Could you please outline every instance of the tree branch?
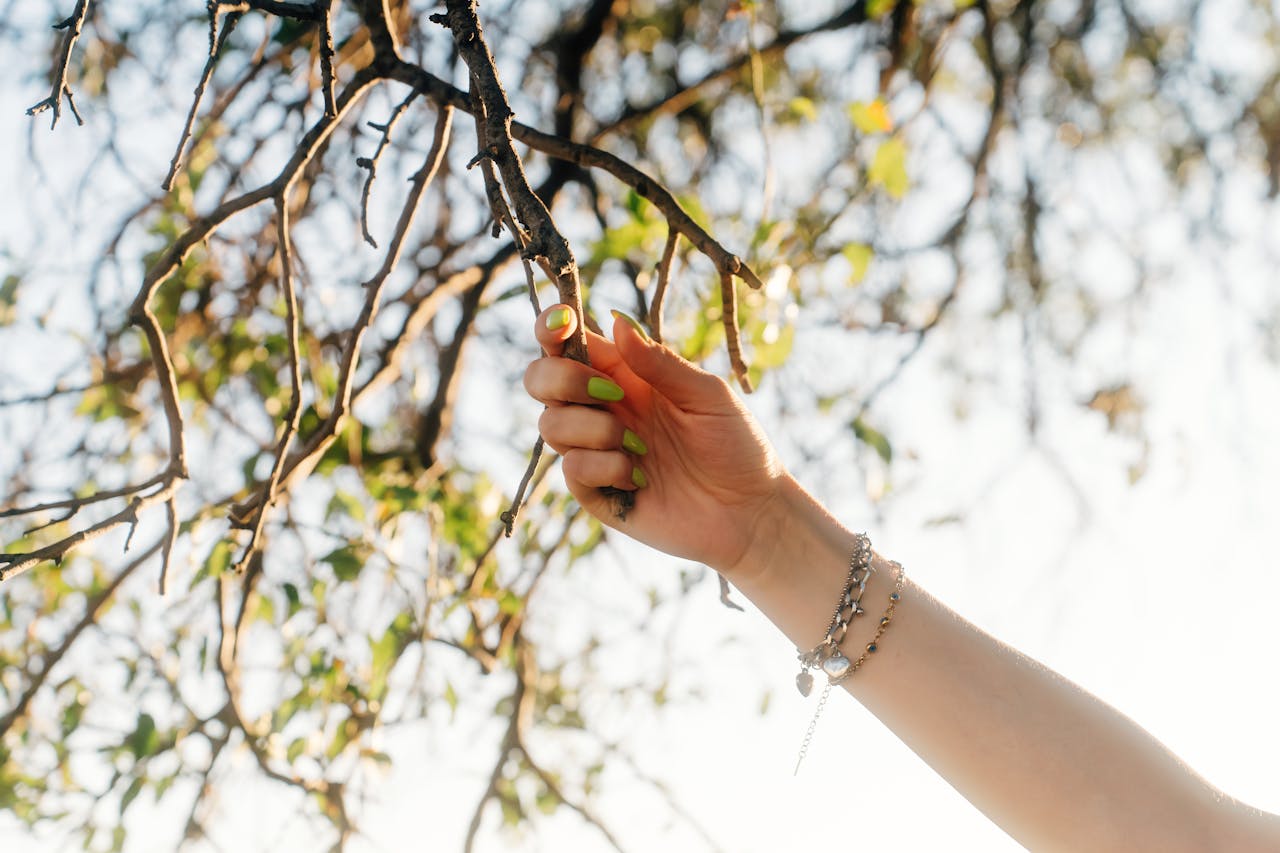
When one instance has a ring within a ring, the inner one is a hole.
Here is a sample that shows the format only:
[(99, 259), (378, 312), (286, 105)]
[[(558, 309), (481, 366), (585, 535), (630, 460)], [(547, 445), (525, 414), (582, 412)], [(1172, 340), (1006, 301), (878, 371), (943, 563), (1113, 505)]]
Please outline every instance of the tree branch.
[(75, 44), (81, 34), (84, 22), (89, 10), (90, 0), (78, 0), (70, 17), (54, 25), (54, 29), (65, 30), (58, 61), (53, 71), (52, 89), (49, 96), (27, 109), (26, 114), (31, 117), (52, 109), (51, 130), (55, 128), (61, 114), (61, 102), (64, 95), (78, 125), (83, 125), (84, 123), (75, 106), (72, 92), (66, 80), (71, 55)]
[(722, 272), (720, 277), (722, 305), (722, 321), (726, 337), (726, 344), (732, 369), (739, 384), (745, 393), (751, 393), (752, 389), (747, 366), (742, 355), (740, 339), (740, 331), (737, 318), (736, 287), (732, 276)]
[[(460, 55), (469, 68), (478, 102), (483, 108), (483, 114), (475, 117), (483, 124), (484, 152), (496, 166), (511, 197), (518, 223), (531, 235), (525, 253), (531, 257), (545, 259), (562, 302), (570, 307), (581, 320), (583, 313), (578, 267), (569, 244), (556, 227), (546, 207), (529, 185), (520, 157), (515, 151), (512, 139), (512, 113), (476, 13), (475, 0), (447, 0), (445, 15), (432, 15), (430, 20), (442, 24), (451, 30)], [(565, 344), (564, 356), (588, 364), (584, 323), (579, 323), (574, 334)]]
[(175, 178), (181, 166), (186, 145), (191, 136), (196, 116), (206, 88), (211, 77), (219, 55), (223, 46), (238, 22), (242, 12), (227, 12), (221, 32), (218, 27), (219, 5), (211, 0), (208, 4), (209, 24), (209, 54), (200, 78), (194, 91), (194, 97), (170, 165), (169, 171), (161, 187), (167, 192), (172, 190)]

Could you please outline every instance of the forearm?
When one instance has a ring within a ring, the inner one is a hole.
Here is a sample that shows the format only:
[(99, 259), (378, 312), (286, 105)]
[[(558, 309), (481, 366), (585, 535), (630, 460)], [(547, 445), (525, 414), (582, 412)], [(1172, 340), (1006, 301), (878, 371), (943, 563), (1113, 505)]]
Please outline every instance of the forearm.
[[(900, 603), (877, 652), (842, 685), (957, 790), (1020, 843), (1035, 851), (1199, 851), (1250, 848), (1222, 844), (1229, 832), (1234, 843), (1245, 830), (1243, 819), (1224, 820), (1235, 804), (1224, 804), (1219, 793), (1133, 721), (1071, 682), (978, 629), (912, 583), (909, 573)], [(810, 649), (822, 639), (846, 574), (855, 538), (790, 480), (760, 530), (750, 556), (732, 570), (731, 579), (800, 649)], [(862, 599), (866, 614), (854, 620), (841, 647), (855, 659), (874, 632), (895, 580), (886, 562), (879, 557)], [(1261, 845), (1267, 817), (1255, 820)]]

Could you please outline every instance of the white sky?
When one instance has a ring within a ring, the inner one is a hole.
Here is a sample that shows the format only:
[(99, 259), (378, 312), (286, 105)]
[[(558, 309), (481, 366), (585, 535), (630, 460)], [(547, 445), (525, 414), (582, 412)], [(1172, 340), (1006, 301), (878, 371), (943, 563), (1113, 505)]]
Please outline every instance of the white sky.
[[(1124, 473), (1136, 447), (1106, 436), (1101, 416), (1081, 408), (1078, 376), (1046, 375), (1043, 443), (1088, 495), (1090, 513), (1083, 521), (1058, 469), (1028, 444), (1015, 419), (1022, 378), (1005, 364), (984, 364), (963, 324), (953, 324), (930, 345), (875, 409), (896, 450), (891, 491), (874, 512), (866, 496), (881, 491), (872, 459), (859, 474), (846, 442), (824, 478), (809, 470), (800, 477), (851, 526), (869, 531), (878, 549), (904, 563), (910, 576), (962, 615), (1087, 688), (1136, 720), (1225, 792), (1266, 810), (1280, 812), (1280, 699), (1274, 658), (1280, 645), (1280, 577), (1272, 544), (1280, 528), (1276, 484), (1280, 482), (1280, 370), (1265, 356), (1248, 306), (1268, 303), (1276, 274), (1250, 245), (1280, 244), (1280, 218), (1274, 206), (1245, 191), (1226, 213), (1244, 229), (1240, 246), (1218, 258), (1182, 254), (1156, 296), (1133, 309), (1137, 317), (1081, 355), (1082, 371), (1098, 375), (1109, 358), (1121, 361), (1147, 404), (1144, 426), (1152, 442), (1147, 474), (1131, 488)], [(594, 716), (602, 730), (626, 739), (642, 767), (663, 780), (724, 850), (761, 852), (852, 844), (891, 850), (1021, 850), (845, 694), (833, 694), (799, 778), (790, 773), (815, 701), (794, 693), (794, 650), (757, 612), (733, 613), (718, 605), (713, 578), (706, 578), (687, 606), (674, 642), (689, 662), (673, 682), (704, 696), (658, 716), (602, 699)], [(397, 765), (362, 819), (366, 835), (351, 850), (458, 849), (475, 801), (485, 786), (502, 723), (484, 712), (510, 685), (494, 677), (465, 695), (455, 724), (436, 719), (385, 742)], [(553, 644), (586, 627), (643, 615), (642, 584), (671, 582), (678, 565), (641, 547), (619, 546), (625, 562), (607, 559), (548, 577), (532, 605), (528, 632)], [(611, 770), (596, 808), (632, 851), (697, 849), (697, 841), (646, 788), (621, 768)], [(315, 849), (301, 819), (281, 826), (281, 812), (298, 806), (270, 783), (254, 781), (224, 799), (223, 824), (278, 852)], [(0, 181), (19, 197), (40, 187), (24, 164), (26, 92), (0, 92)], [(527, 840), (487, 832), (481, 850), (597, 850), (601, 838), (564, 809)], [(666, 625), (618, 643), (619, 680), (651, 668)], [(969, 390), (970, 418), (957, 424), (950, 410), (957, 353), (996, 378)], [(801, 334), (792, 377), (814, 380), (831, 351), (828, 338)], [(132, 820), (129, 850), (148, 851), (185, 812), (185, 799), (154, 815), (159, 834)], [(61, 849), (54, 841), (27, 838), (0, 814), (0, 847), (13, 853)], [(958, 317), (979, 324), (989, 294), (978, 285), (957, 304)], [(459, 428), (493, 417), (490, 401), (473, 401), (460, 413)], [(440, 652), (430, 677), (466, 679), (460, 662)], [(539, 739), (551, 766), (577, 747)], [(767, 383), (756, 406), (773, 435), (782, 430), (769, 416), (771, 389)], [(965, 525), (928, 526), (926, 520), (967, 510)], [(22, 232), (20, 216), (4, 217), (5, 244)], [(758, 713), (764, 691), (774, 692), (767, 714)], [(51, 139), (77, 133), (69, 119)], [(516, 413), (527, 429), (533, 408)], [(485, 826), (499, 822), (495, 805)], [(996, 339), (990, 353), (1008, 352)]]

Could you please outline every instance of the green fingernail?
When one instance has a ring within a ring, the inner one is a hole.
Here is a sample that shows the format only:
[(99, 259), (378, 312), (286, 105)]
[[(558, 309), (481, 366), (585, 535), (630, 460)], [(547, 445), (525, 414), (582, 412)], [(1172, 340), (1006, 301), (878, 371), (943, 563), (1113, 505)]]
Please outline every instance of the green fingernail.
[(623, 399), (624, 393), (620, 386), (610, 380), (599, 377), (590, 377), (587, 386), (587, 394), (595, 399), (610, 402), (615, 402)]
[(569, 323), (571, 316), (571, 309), (565, 307), (554, 310), (547, 315), (545, 322), (548, 330), (554, 331), (565, 327)]
[(639, 489), (647, 488), (648, 482), (643, 470), (638, 467), (633, 467), (631, 479), (634, 485)]
[(643, 455), (647, 453), (647, 446), (636, 434), (629, 429), (625, 429), (622, 442), (623, 448), (629, 452), (638, 455)]
[(649, 336), (643, 326), (637, 320), (625, 313), (617, 310), (612, 310), (612, 315), (617, 319), (622, 319), (627, 323), (646, 341), (650, 340)]

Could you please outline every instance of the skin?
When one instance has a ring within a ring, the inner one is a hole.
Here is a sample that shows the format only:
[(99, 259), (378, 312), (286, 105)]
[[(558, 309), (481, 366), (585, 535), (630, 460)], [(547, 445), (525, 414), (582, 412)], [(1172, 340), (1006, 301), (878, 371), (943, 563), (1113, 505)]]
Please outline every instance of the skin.
[[(1067, 679), (980, 630), (907, 578), (891, 625), (865, 665), (841, 684), (976, 807), (1026, 848), (1037, 851), (1271, 853), (1280, 850), (1280, 817), (1254, 809), (1213, 787), (1135, 722)], [(547, 407), (539, 427), (548, 444), (561, 455), (566, 484), (585, 509), (610, 526), (668, 554), (705, 563), (723, 574), (797, 646), (807, 650), (821, 641), (843, 582), (856, 538), (789, 475), (759, 427), (724, 380), (694, 367), (620, 318), (615, 321), (613, 342), (588, 332), (591, 367), (557, 357), (575, 322), (549, 330), (545, 317), (564, 306), (551, 306), (536, 322), (536, 335), (549, 356), (534, 361), (525, 372), (525, 389)], [(840, 648), (853, 660), (862, 654), (893, 588), (893, 569), (878, 554), (862, 600), (868, 614), (854, 620)], [(633, 468), (642, 468), (645, 482), (625, 520), (614, 517), (603, 485), (634, 491)], [(622, 401), (603, 403), (585, 392), (592, 377), (609, 378), (624, 390)], [(622, 449), (623, 431), (629, 428), (645, 442), (649, 451), (638, 456)]]

